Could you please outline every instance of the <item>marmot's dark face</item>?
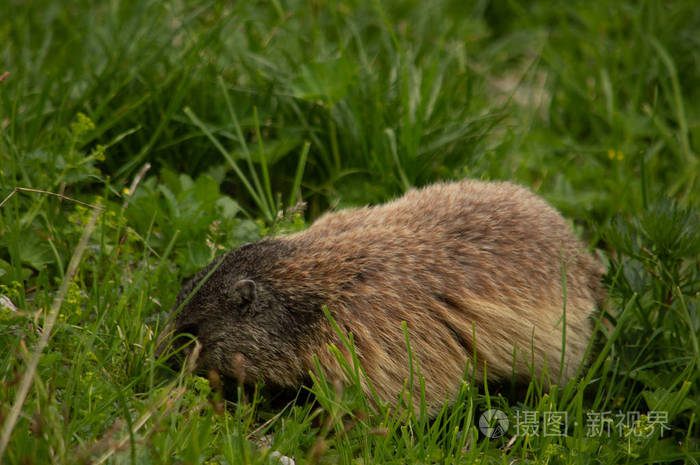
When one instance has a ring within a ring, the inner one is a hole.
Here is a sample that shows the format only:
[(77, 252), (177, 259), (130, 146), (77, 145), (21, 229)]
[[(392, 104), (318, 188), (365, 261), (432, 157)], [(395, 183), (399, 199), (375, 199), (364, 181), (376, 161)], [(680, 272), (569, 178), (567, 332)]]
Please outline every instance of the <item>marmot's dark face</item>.
[[(300, 358), (306, 351), (304, 347), (309, 332), (308, 321), (296, 317), (296, 313), (272, 287), (271, 283), (260, 275), (261, 264), (256, 252), (263, 252), (269, 261), (269, 250), (255, 250), (267, 244), (263, 242), (248, 245), (233, 251), (209, 265), (183, 286), (177, 298), (174, 310), (176, 314), (172, 326), (173, 348), (182, 350), (181, 355), (190, 354), (194, 345), (190, 343), (193, 336), (202, 346), (196, 362), (198, 369), (205, 371), (212, 369), (223, 375), (248, 383), (253, 383), (258, 380), (268, 383), (295, 386), (306, 373)], [(184, 357), (177, 357), (181, 362)]]

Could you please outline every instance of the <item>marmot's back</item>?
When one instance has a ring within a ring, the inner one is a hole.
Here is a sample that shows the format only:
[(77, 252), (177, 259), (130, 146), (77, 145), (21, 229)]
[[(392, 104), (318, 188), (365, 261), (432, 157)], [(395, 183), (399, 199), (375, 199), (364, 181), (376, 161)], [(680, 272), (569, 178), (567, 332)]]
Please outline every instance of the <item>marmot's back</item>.
[(410, 191), (404, 196), (384, 205), (327, 213), (304, 232), (282, 239), (300, 245), (298, 254), (289, 257), (322, 272), (318, 272), (319, 285), (344, 288), (360, 276), (374, 279), (377, 284), (397, 281), (404, 286), (412, 281), (416, 288), (424, 287), (426, 278), (431, 285), (447, 284), (458, 285), (454, 290), (476, 293), (483, 299), (525, 301), (535, 304), (542, 303), (544, 298), (563, 300), (562, 290), (563, 266), (567, 267), (568, 299), (597, 299), (600, 290), (598, 281), (603, 268), (575, 237), (560, 214), (540, 198), (525, 188), (505, 182), (497, 183), (464, 181), (456, 183), (435, 184), (423, 189)]

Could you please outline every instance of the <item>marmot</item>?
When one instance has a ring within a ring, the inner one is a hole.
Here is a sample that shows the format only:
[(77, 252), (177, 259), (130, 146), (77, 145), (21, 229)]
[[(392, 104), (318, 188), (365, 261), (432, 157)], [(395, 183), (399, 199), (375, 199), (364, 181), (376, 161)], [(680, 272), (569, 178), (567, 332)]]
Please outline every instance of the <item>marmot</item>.
[[(328, 379), (345, 379), (342, 371), (328, 349), (328, 343), (345, 350), (322, 309), (325, 305), (342, 331), (353, 334), (357, 356), (380, 400), (395, 405), (409, 375), (409, 359), (401, 323), (405, 321), (414, 358), (425, 380), (425, 400), (432, 413), (459, 390), (469, 360), (477, 380), (483, 380), (484, 365), (489, 380), (540, 378), (545, 367), (552, 383), (564, 382), (576, 374), (592, 334), (592, 315), (603, 295), (600, 280), (604, 268), (575, 237), (561, 214), (528, 189), (510, 183), (467, 180), (460, 182), (440, 183), (412, 191), (386, 204), (327, 213), (303, 232), (244, 245), (220, 257), (190, 280), (180, 292), (175, 307), (185, 304), (173, 320), (171, 334), (190, 333), (201, 343), (200, 366), (234, 378), (244, 373), (246, 382), (259, 380), (276, 386), (298, 387), (315, 367), (315, 353)], [(562, 330), (566, 339), (562, 373)], [(365, 378), (363, 389), (372, 398)]]

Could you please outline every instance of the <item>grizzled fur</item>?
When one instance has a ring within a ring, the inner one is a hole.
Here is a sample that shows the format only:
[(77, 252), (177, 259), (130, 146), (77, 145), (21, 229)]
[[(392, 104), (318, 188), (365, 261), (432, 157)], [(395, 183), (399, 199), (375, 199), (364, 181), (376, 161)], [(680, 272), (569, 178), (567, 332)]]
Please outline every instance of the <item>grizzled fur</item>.
[[(420, 190), (413, 190), (385, 205), (327, 213), (305, 231), (286, 237), (268, 239), (233, 250), (203, 270), (181, 290), (177, 307), (201, 284), (173, 321), (173, 333), (192, 333), (202, 344), (199, 364), (227, 375), (282, 386), (297, 387), (314, 367), (313, 354), (317, 354), (328, 378), (345, 378), (327, 344), (343, 347), (321, 310), (325, 304), (342, 330), (353, 333), (358, 357), (380, 399), (394, 404), (409, 374), (409, 362), (401, 322), (406, 322), (414, 356), (425, 379), (426, 401), (432, 410), (458, 390), (469, 359), (476, 368), (476, 378), (481, 381), (485, 365), (489, 380), (509, 379), (513, 373), (522, 380), (541, 375), (545, 366), (553, 383), (571, 378), (582, 361), (592, 332), (591, 316), (603, 295), (600, 286), (602, 266), (573, 235), (565, 220), (550, 206), (527, 189), (509, 183), (463, 182), (436, 184)], [(566, 320), (563, 373), (561, 373), (563, 314)]]

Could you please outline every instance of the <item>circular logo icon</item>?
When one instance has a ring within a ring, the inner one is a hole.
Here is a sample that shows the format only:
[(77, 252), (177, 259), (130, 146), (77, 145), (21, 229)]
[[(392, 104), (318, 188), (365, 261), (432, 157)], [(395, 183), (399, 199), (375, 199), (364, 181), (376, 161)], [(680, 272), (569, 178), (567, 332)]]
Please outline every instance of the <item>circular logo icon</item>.
[(483, 413), (480, 417), (478, 422), (480, 431), (488, 438), (495, 439), (505, 435), (509, 426), (509, 421), (507, 415), (503, 412), (497, 409), (490, 409)]

